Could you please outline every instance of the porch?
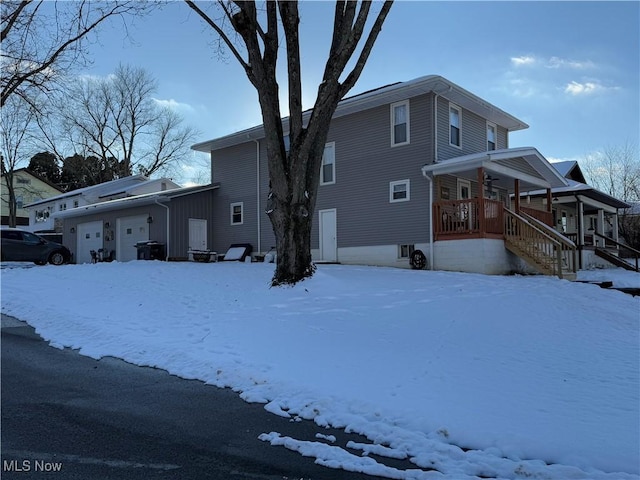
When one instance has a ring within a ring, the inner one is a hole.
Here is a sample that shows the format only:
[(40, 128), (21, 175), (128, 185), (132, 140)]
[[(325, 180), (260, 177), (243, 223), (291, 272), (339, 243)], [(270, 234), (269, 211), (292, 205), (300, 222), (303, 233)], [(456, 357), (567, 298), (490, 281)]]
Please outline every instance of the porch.
[[(451, 159), (423, 167), (423, 174), (429, 180), (435, 193), (432, 197), (432, 229), (434, 249), (440, 257), (433, 260), (434, 266), (445, 269), (494, 273), (532, 270), (541, 273), (570, 279), (575, 278), (577, 263), (575, 244), (553, 228), (551, 187), (566, 186), (566, 182), (538, 151), (532, 148), (520, 148), (485, 152)], [(545, 188), (547, 200), (544, 210), (521, 205), (520, 190)]]
[[(553, 219), (552, 213), (531, 208), (516, 206), (516, 211), (510, 210), (500, 201), (483, 198), (471, 198), (462, 200), (437, 201), (433, 203), (434, 233), (434, 240), (442, 242), (478, 239), (493, 239), (502, 243), (503, 247), (520, 258), (536, 271), (561, 278), (575, 279), (578, 263), (575, 243), (552, 228)], [(463, 248), (474, 248), (473, 256), (483, 255), (488, 250), (485, 242), (457, 242)], [(490, 261), (506, 263), (496, 254), (494, 245)], [(489, 267), (485, 267), (485, 271), (491, 271)]]
[[(494, 238), (503, 239), (505, 231), (505, 204), (501, 201), (489, 199), (472, 198), (461, 200), (438, 201), (433, 203), (434, 227), (434, 241), (445, 240), (479, 238)], [(519, 207), (520, 212), (532, 217), (552, 228), (553, 222), (552, 213), (531, 208)]]

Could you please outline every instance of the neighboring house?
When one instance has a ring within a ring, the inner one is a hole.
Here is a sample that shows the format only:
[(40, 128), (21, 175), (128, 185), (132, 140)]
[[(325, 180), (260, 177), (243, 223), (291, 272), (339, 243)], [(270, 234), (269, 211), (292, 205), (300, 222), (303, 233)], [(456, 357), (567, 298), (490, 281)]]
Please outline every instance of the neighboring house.
[[(387, 86), (342, 100), (333, 117), (325, 148), (312, 231), (312, 254), (315, 262), (334, 262), (408, 267), (411, 260), (426, 260), (432, 269), (501, 274), (534, 268), (539, 272), (572, 278), (576, 268), (575, 245), (547, 225), (552, 214), (550, 204), (535, 211), (521, 209), (520, 191), (543, 189), (550, 199), (551, 188), (567, 187), (569, 182), (534, 148), (509, 148), (509, 132), (529, 128), (525, 123), (441, 76), (427, 76)], [(221, 252), (233, 243), (251, 243), (257, 256), (275, 246), (275, 238), (265, 209), (269, 189), (264, 126), (256, 127), (194, 145), (193, 150), (211, 153), (212, 179), (220, 187), (213, 191), (211, 248)], [(283, 129), (288, 132), (288, 119), (283, 119)], [(537, 222), (529, 214), (547, 221)]]
[[(617, 261), (610, 256), (619, 256), (619, 209), (629, 209), (630, 205), (588, 185), (577, 161), (564, 161), (551, 164), (568, 180), (568, 186), (552, 188), (551, 211), (551, 225), (559, 232), (576, 244), (579, 254), (579, 268), (587, 268), (609, 266)], [(546, 192), (542, 190), (521, 192), (521, 203), (529, 208), (547, 209), (548, 201)]]
[(190, 250), (211, 250), (213, 233), (213, 215), (214, 193), (218, 185), (207, 185), (187, 188), (175, 188), (168, 190), (162, 190), (81, 206), (56, 213), (54, 217), (63, 225), (63, 242), (73, 254), (76, 263), (87, 263), (92, 261), (91, 251), (98, 252), (102, 251), (104, 256), (119, 261), (130, 261), (138, 258), (138, 250), (135, 245), (140, 242), (157, 242), (162, 252), (161, 259), (176, 260), (188, 260)]
[[(24, 207), (28, 204), (52, 197), (60, 194), (61, 190), (55, 185), (44, 178), (24, 168), (13, 171), (13, 186), (15, 194), (16, 207), (16, 225), (23, 227), (29, 225), (29, 211)], [(9, 225), (9, 194), (5, 179), (4, 177), (0, 177), (1, 185), (1, 225)]]
[(143, 175), (134, 175), (95, 185), (78, 189), (30, 203), (24, 207), (29, 210), (29, 230), (33, 232), (62, 233), (62, 225), (60, 221), (56, 223), (54, 215), (67, 210), (120, 198), (134, 196), (147, 193), (178, 188), (177, 184), (166, 178), (152, 180)]

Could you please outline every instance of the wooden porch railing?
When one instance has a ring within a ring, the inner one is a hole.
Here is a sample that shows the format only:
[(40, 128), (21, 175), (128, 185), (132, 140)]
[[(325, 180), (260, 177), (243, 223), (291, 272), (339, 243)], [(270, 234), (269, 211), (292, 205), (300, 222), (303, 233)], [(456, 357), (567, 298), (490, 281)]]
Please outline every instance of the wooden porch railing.
[(519, 215), (505, 208), (505, 243), (508, 249), (522, 258), (543, 274), (556, 275), (560, 278), (576, 276), (577, 264), (576, 248), (574, 243), (554, 230), (543, 222), (523, 212)]
[(501, 235), (503, 231), (503, 204), (498, 201), (487, 199), (482, 199), (483, 209), (483, 215), (480, 215), (480, 200), (474, 197), (473, 199), (455, 200), (435, 202), (433, 206), (434, 230), (435, 240), (460, 236), (480, 236), (484, 234), (494, 234)]
[[(640, 271), (639, 267), (640, 251), (637, 250), (627, 245), (618, 242), (608, 237), (606, 237), (598, 233), (595, 233), (596, 236), (605, 240), (604, 244), (606, 248), (608, 242), (609, 243), (615, 245), (619, 251), (623, 251), (628, 254), (630, 254), (629, 257), (635, 260), (635, 271), (638, 272)], [(632, 269), (633, 265), (625, 260), (621, 257), (617, 257), (620, 259), (620, 262), (625, 262), (631, 268), (627, 268), (627, 266), (619, 264), (624, 268)]]
[(533, 217), (551, 227), (553, 227), (553, 216), (552, 212), (549, 212), (521, 206), (520, 211), (525, 213), (532, 217)]

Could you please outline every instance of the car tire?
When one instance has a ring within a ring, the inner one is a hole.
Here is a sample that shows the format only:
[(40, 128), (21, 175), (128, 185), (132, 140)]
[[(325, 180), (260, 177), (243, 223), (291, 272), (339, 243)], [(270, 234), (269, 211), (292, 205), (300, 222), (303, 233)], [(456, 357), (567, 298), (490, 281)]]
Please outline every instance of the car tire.
[(56, 266), (64, 264), (66, 260), (64, 254), (61, 252), (57, 251), (52, 253), (49, 258), (49, 263)]

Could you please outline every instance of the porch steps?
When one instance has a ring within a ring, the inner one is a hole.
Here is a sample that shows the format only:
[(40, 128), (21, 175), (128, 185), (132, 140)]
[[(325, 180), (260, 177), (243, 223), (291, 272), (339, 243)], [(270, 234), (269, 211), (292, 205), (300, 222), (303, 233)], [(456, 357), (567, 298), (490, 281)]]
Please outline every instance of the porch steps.
[(532, 243), (525, 239), (513, 240), (515, 239), (505, 239), (505, 246), (508, 250), (524, 260), (527, 264), (540, 273), (544, 275), (549, 275), (553, 276), (558, 275), (560, 278), (572, 281), (577, 279), (577, 275), (570, 268), (563, 266), (560, 276), (556, 271), (556, 258), (550, 255), (537, 245)]
[(619, 257), (600, 247), (596, 247), (595, 251), (595, 255), (601, 258), (618, 267), (631, 271), (637, 271), (636, 268), (629, 263), (619, 258)]

